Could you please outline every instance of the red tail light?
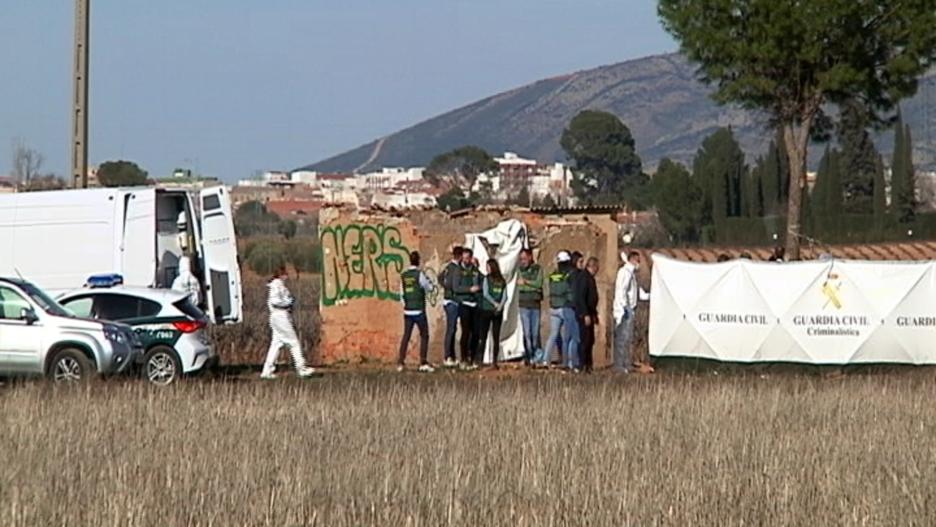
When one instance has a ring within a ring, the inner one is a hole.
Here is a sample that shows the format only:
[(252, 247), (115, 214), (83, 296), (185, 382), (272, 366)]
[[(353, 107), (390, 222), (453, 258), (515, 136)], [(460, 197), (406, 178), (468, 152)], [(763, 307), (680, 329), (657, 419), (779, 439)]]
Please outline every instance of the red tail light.
[(186, 321), (177, 321), (172, 323), (175, 328), (179, 331), (186, 334), (194, 332), (204, 328), (207, 324), (203, 321), (199, 320)]

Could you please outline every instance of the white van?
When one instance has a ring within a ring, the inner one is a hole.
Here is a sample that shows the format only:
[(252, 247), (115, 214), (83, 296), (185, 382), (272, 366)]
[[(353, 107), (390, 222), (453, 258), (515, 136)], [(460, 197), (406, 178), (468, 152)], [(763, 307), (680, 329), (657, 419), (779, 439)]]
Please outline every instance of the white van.
[(177, 275), (180, 258), (187, 253), (192, 263), (192, 271), (201, 283), (207, 312), (215, 323), (234, 323), (240, 321), (242, 314), (242, 290), (231, 204), (226, 187), (220, 186), (197, 191), (145, 187), (47, 191), (0, 195), (0, 275), (23, 276), (54, 295), (82, 287), (93, 274), (114, 273), (122, 276), (124, 285), (169, 288)]

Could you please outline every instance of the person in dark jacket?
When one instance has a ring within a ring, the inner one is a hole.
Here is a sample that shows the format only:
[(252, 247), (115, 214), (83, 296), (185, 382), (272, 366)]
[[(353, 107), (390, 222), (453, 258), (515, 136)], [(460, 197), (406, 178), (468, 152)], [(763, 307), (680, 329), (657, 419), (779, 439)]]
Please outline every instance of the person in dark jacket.
[(462, 262), (458, 269), (457, 279), (454, 284), (454, 291), (458, 306), (458, 315), (461, 334), (460, 339), (460, 356), (463, 367), (470, 369), (477, 368), (474, 364), (474, 356), (478, 345), (477, 316), (478, 300), (480, 291), (481, 277), (479, 270), (473, 264), (473, 252), (465, 247), (462, 252)]
[(449, 368), (457, 366), (455, 351), (455, 340), (458, 322), (459, 306), (455, 293), (455, 285), (460, 276), (460, 270), (463, 248), (455, 245), (452, 250), (452, 260), (448, 262), (442, 271), (439, 281), (444, 291), (443, 304), (446, 320), (446, 329), (444, 341), (444, 359), (443, 366)]
[(580, 272), (578, 276), (578, 286), (581, 290), (575, 298), (576, 302), (576, 314), (578, 319), (580, 332), (580, 342), (579, 349), (582, 369), (587, 372), (593, 371), (593, 350), (595, 342), (595, 330), (598, 323), (598, 309), (599, 297), (596, 276), (600, 269), (599, 260), (594, 257), (589, 257), (586, 263), (584, 272)]
[(487, 263), (487, 276), (483, 277), (481, 307), (479, 313), (479, 343), (475, 360), (475, 364), (482, 364), (488, 336), (490, 332), (492, 343), (492, 364), (495, 369), (498, 365), (498, 356), (500, 352), (500, 339), (504, 305), (506, 301), (506, 291), (507, 283), (500, 270), (499, 264), (496, 259), (489, 259)]

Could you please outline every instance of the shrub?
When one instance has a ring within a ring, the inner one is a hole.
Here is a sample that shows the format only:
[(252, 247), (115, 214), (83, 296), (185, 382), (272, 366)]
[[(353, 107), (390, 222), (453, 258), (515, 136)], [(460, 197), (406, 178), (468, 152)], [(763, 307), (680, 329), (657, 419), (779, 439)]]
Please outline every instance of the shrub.
[(298, 272), (306, 272), (317, 273), (321, 272), (321, 250), (320, 246), (314, 239), (306, 238), (298, 238), (290, 241), (286, 247), (286, 254), (289, 262)]
[(270, 276), (276, 269), (287, 264), (286, 252), (282, 244), (269, 241), (262, 241), (255, 244), (249, 252), (247, 263), (251, 270), (263, 276)]

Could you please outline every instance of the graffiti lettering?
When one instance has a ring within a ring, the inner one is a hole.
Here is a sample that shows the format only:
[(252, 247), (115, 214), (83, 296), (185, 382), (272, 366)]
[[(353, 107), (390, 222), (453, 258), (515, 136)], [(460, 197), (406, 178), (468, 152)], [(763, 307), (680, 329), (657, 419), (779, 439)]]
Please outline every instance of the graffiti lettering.
[(409, 250), (403, 243), (402, 236), (396, 227), (387, 225), (349, 224), (321, 228), (321, 243), (323, 255), (322, 292), (322, 303), (326, 306), (332, 306), (343, 300), (362, 298), (399, 301), (399, 275), (407, 266)]

